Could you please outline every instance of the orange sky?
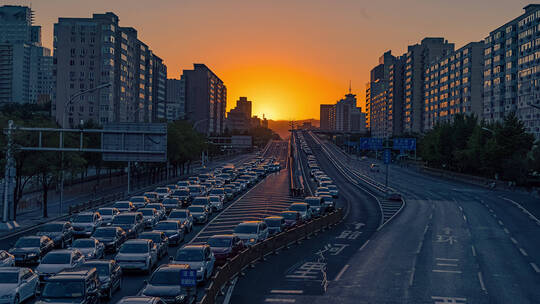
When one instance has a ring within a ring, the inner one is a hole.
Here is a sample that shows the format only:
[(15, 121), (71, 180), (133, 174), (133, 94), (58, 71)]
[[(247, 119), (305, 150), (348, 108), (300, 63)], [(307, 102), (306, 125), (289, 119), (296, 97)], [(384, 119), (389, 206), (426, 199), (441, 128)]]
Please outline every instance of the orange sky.
[(333, 103), (346, 93), (351, 79), (354, 93), (358, 94), (360, 106), (364, 107), (365, 84), (369, 79), (369, 70), (377, 64), (378, 57), (390, 48), (395, 56), (405, 52), (407, 45), (419, 42), (424, 36), (443, 36), (460, 47), (468, 42), (481, 40), (494, 28), (521, 14), (522, 8), (529, 2), (520, 0), (378, 0), (270, 0), (94, 0), (90, 1), (70, 0), (23, 0), (18, 1), (0, 1), (0, 4), (16, 4), (31, 5), (35, 11), (35, 23), (43, 26), (43, 41), (46, 46), (52, 47), (52, 28), (58, 17), (90, 17), (92, 13), (114, 12), (120, 17), (120, 26), (130, 26), (139, 30), (139, 38), (150, 46), (167, 63), (169, 77), (179, 77), (182, 69), (191, 68), (194, 62), (207, 64), (226, 84), (228, 89), (228, 108), (232, 108), (239, 96), (246, 96), (253, 101), (253, 113), (273, 119), (295, 119), (318, 118), (320, 103)]

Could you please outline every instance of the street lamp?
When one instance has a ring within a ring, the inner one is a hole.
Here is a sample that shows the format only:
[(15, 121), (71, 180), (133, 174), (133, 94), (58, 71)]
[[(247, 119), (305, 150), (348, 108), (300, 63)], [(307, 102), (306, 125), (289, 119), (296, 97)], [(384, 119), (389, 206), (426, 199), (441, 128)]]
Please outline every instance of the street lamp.
[[(65, 123), (66, 115), (66, 110), (69, 106), (75, 102), (76, 98), (95, 91), (112, 86), (112, 83), (108, 82), (110, 83), (105, 83), (90, 89), (84, 90), (74, 94), (70, 96), (70, 98), (67, 103), (65, 103), (63, 108), (62, 115), (62, 129), (65, 129), (66, 121)], [(60, 215), (62, 212), (63, 203), (64, 181), (64, 172), (63, 167), (64, 157), (64, 153), (62, 150), (61, 155), (61, 174), (60, 197), (60, 205), (59, 203), (60, 211)], [(60, 133), (60, 143), (62, 149), (63, 147), (63, 130)]]

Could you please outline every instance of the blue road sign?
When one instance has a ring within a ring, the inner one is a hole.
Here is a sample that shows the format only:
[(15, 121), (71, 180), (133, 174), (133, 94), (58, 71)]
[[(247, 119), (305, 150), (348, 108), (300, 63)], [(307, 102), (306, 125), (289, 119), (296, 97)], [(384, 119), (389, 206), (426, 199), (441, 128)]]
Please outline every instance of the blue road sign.
[(180, 271), (180, 285), (186, 287), (192, 287), (196, 286), (197, 282), (197, 271), (192, 269), (186, 269)]
[(414, 138), (397, 138), (393, 139), (393, 149), (396, 150), (412, 151), (416, 150), (416, 139)]
[(381, 138), (360, 138), (360, 149), (365, 150), (382, 150), (383, 144), (383, 139)]
[(391, 161), (391, 151), (390, 149), (386, 149), (385, 148), (383, 157), (384, 161), (384, 164), (389, 164)]

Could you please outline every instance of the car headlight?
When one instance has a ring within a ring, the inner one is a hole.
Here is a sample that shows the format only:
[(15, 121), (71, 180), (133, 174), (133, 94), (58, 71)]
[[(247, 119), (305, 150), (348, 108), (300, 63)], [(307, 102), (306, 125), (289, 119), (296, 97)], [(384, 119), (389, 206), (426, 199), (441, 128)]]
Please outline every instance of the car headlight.
[(204, 271), (204, 267), (202, 265), (198, 270), (199, 272), (203, 272)]
[(183, 302), (185, 297), (184, 295), (178, 295), (180, 296), (176, 296), (175, 299), (176, 302)]
[(256, 241), (256, 239), (254, 238), (252, 238), (250, 239), (249, 240), (250, 243), (255, 243)]
[(28, 257), (32, 258), (37, 256), (37, 253), (30, 253), (29, 252)]
[(93, 253), (89, 252), (91, 253), (86, 254), (86, 256), (87, 258), (91, 258), (93, 255)]

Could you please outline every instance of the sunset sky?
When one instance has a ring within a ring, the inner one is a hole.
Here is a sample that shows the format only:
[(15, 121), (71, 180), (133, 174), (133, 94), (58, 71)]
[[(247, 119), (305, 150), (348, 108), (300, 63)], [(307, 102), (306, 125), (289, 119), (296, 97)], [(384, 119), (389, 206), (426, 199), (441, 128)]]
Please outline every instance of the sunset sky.
[(490, 31), (522, 13), (522, 7), (531, 2), (519, 0), (270, 0), (152, 0), (36, 0), (32, 1), (0, 1), (0, 4), (31, 5), (35, 12), (35, 23), (43, 26), (43, 41), (46, 46), (52, 47), (53, 25), (59, 17), (91, 17), (92, 13), (114, 12), (120, 17), (120, 25), (137, 28), (141, 40), (148, 44), (155, 53), (166, 61), (169, 78), (179, 78), (182, 69), (192, 68), (194, 62), (206, 64), (224, 81), (228, 89), (228, 108), (232, 108), (239, 96), (246, 96), (254, 102), (253, 110), (255, 114), (274, 119), (302, 119), (319, 117), (319, 104), (334, 102), (347, 92), (350, 79), (355, 94), (359, 97), (359, 104), (364, 109), (365, 87), (369, 79), (369, 70), (377, 64), (378, 57), (385, 51), (391, 49), (394, 55), (401, 55), (409, 44), (417, 43), (425, 36), (443, 36), (458, 47), (468, 42), (482, 40)]

